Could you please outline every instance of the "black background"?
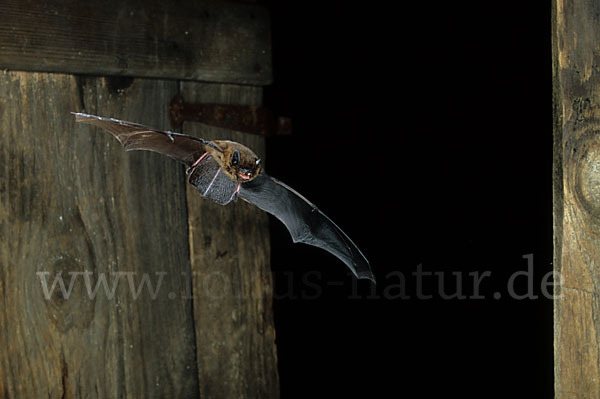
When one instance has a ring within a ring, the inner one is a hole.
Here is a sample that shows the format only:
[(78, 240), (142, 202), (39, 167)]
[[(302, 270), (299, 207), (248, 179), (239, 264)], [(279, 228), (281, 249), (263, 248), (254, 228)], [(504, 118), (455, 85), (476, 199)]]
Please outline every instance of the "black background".
[[(265, 104), (293, 121), (294, 136), (268, 139), (267, 171), (300, 191), (343, 228), (368, 257), (379, 282), (374, 289), (368, 281), (356, 281), (342, 263), (322, 250), (292, 243), (284, 227), (273, 219), (271, 225), (278, 355), (282, 399), (326, 397), (434, 397), (441, 394), (458, 397), (551, 398), (553, 393), (552, 302), (541, 291), (542, 278), (552, 269), (552, 204), (551, 185), (552, 147), (550, 6), (535, 2), (423, 2), (418, 5), (401, 3), (271, 1), (274, 83), (265, 90)], [(443, 299), (436, 276), (424, 276), (421, 293), (433, 295), (431, 299), (418, 298), (415, 273), (419, 264), (424, 272), (442, 272), (447, 294), (458, 291), (454, 272), (461, 273), (463, 295), (474, 296), (471, 272), (492, 273), (481, 282), (479, 294), (486, 299)], [(508, 283), (515, 272), (528, 270), (526, 254), (533, 254), (533, 274), (514, 278), (514, 293), (538, 295), (538, 299), (518, 298), (508, 292)], [(406, 279), (406, 299), (396, 297), (399, 271)]]

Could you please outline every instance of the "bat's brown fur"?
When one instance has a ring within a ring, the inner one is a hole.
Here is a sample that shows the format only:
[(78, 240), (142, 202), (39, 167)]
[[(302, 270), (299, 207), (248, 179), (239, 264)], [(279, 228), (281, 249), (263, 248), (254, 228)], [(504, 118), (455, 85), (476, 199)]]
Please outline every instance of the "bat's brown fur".
[[(206, 149), (209, 153), (222, 167), (224, 172), (234, 181), (242, 183), (250, 181), (260, 174), (262, 167), (260, 160), (253, 151), (239, 143), (226, 140), (216, 140), (211, 142), (216, 145), (221, 151), (214, 149), (206, 145)], [(239, 152), (240, 156), (239, 164), (235, 166), (231, 164), (232, 153), (236, 150)]]

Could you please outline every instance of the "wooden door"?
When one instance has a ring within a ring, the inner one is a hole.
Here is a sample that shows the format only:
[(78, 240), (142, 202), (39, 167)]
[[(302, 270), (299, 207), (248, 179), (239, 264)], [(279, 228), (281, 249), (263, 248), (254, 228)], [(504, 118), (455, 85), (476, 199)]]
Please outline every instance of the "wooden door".
[[(271, 80), (268, 14), (258, 5), (238, 3), (190, 2), (175, 5), (159, 2), (108, 1), (100, 4), (71, 1), (32, 3), (9, 0), (0, 17), (0, 188), (0, 397), (197, 398), (259, 398), (279, 396), (272, 312), (267, 215), (241, 201), (223, 208), (202, 199), (186, 182), (183, 166), (158, 154), (143, 152), (125, 153), (111, 136), (85, 125), (76, 125), (70, 112), (80, 111), (128, 120), (168, 130), (168, 104), (177, 93), (189, 101), (260, 105), (263, 86)], [(228, 138), (243, 142), (264, 157), (264, 138), (186, 122), (183, 132), (209, 138)]]

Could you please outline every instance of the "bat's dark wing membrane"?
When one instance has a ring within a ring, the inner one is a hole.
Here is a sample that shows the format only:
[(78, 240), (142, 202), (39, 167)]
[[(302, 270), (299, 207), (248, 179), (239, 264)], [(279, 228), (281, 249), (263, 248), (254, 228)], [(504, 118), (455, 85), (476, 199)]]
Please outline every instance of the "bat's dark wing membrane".
[(239, 183), (234, 182), (222, 171), (222, 167), (208, 154), (200, 158), (197, 165), (190, 171), (188, 180), (200, 193), (204, 197), (214, 201), (221, 205), (225, 205), (234, 200), (238, 192)]
[(242, 184), (239, 190), (239, 197), (255, 205), (279, 219), (288, 229), (294, 242), (300, 242), (319, 247), (328, 251), (343, 261), (358, 278), (364, 278), (376, 282), (367, 260), (358, 248), (341, 229), (315, 206), (294, 190), (283, 183), (267, 175), (263, 174), (250, 181)]
[(146, 150), (160, 153), (190, 166), (205, 152), (206, 141), (198, 138), (178, 133), (157, 130), (135, 123), (80, 113), (74, 113), (77, 122), (82, 122), (98, 126), (110, 132), (123, 146), (126, 151), (135, 150)]

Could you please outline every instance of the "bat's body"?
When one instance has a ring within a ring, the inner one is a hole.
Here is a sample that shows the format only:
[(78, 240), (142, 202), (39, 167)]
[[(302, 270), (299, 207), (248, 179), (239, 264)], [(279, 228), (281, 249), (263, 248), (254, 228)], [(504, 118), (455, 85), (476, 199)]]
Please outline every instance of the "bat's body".
[(178, 133), (155, 130), (139, 124), (79, 113), (75, 113), (77, 122), (89, 123), (103, 128), (112, 134), (123, 146), (126, 150), (145, 150), (157, 152), (170, 157), (186, 165), (188, 180), (204, 197), (223, 205), (240, 198), (259, 207), (282, 221), (288, 229), (294, 242), (301, 242), (325, 249), (343, 261), (357, 277), (375, 280), (367, 260), (350, 238), (314, 205), (301, 195), (283, 183), (265, 174), (259, 158), (248, 148), (236, 142), (221, 140), (209, 141)]

